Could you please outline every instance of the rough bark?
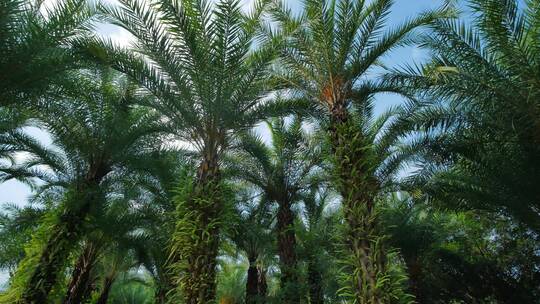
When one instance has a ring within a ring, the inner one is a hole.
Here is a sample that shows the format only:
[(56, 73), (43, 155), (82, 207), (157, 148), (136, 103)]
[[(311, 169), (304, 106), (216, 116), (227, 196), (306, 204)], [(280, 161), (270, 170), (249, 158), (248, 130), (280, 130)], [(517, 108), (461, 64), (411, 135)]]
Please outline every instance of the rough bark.
[(261, 303), (265, 303), (265, 301), (267, 294), (268, 286), (266, 278), (267, 269), (262, 265), (258, 265), (257, 267), (258, 273), (257, 272), (258, 278), (258, 295)]
[(415, 297), (415, 301), (419, 304), (421, 303), (425, 303), (424, 297), (421, 291), (420, 287), (423, 269), (421, 264), (417, 257), (413, 258), (407, 259), (405, 261), (407, 266), (407, 270), (409, 279), (409, 287), (412, 293)]
[(42, 252), (39, 261), (34, 270), (21, 297), (21, 303), (33, 304), (46, 303), (49, 294), (57, 280), (62, 266), (66, 258), (69, 254), (78, 238), (79, 234), (73, 219), (63, 223), (59, 223), (59, 225), (55, 226), (51, 232), (51, 236)]
[(66, 210), (60, 217), (58, 222), (53, 228), (45, 246), (41, 252), (39, 260), (32, 273), (21, 296), (21, 303), (33, 304), (47, 303), (47, 299), (50, 292), (57, 281), (59, 274), (65, 266), (65, 262), (75, 245), (80, 240), (82, 233), (81, 223), (88, 212), (90, 206), (84, 206), (80, 209), (75, 211), (71, 210)]
[(346, 246), (350, 254), (347, 264), (352, 268), (348, 284), (349, 292), (353, 294), (358, 304), (367, 304), (384, 303), (384, 294), (380, 291), (381, 285), (376, 283), (380, 276), (385, 270), (384, 251), (379, 248), (381, 242), (376, 230), (376, 217), (374, 213), (374, 198), (376, 191), (377, 183), (373, 176), (366, 143), (364, 142), (360, 128), (353, 123), (348, 114), (345, 102), (339, 100), (332, 103), (331, 109), (331, 123), (329, 131), (336, 167), (335, 183), (338, 190), (343, 198), (344, 215), (347, 226), (347, 232), (345, 238)]
[(278, 200), (277, 227), (277, 233), (278, 253), (280, 261), (281, 279), (282, 303), (300, 303), (300, 295), (298, 292), (298, 284), (296, 244), (294, 225), (294, 213), (291, 209), (291, 203), (287, 200)]
[(220, 172), (216, 150), (206, 153), (198, 169), (196, 179), (192, 188), (186, 198), (180, 203), (179, 220), (175, 233), (173, 250), (177, 251), (179, 255), (179, 260), (174, 267), (180, 275), (180, 285), (186, 304), (204, 304), (214, 302), (216, 297), (216, 267), (219, 242), (219, 233), (221, 225), (222, 208), (221, 197), (222, 193)]
[(172, 279), (167, 274), (166, 277), (160, 279), (160, 283), (159, 284), (156, 288), (155, 297), (155, 302), (158, 304), (166, 304), (174, 290), (174, 285)]
[(114, 282), (114, 277), (109, 276), (105, 278), (103, 286), (97, 301), (96, 300), (96, 304), (106, 304), (108, 300), (110, 293), (112, 285)]
[(258, 303), (258, 299), (259, 287), (258, 285), (259, 281), (258, 269), (256, 263), (256, 257), (249, 257), (249, 266), (247, 274), (246, 289), (246, 295), (245, 304), (254, 304)]
[(249, 262), (248, 275), (246, 285), (246, 295), (245, 304), (259, 304), (266, 303), (267, 287), (266, 275), (267, 269), (262, 265), (257, 263), (257, 259), (250, 257)]
[(24, 284), (19, 303), (32, 304), (36, 304), (47, 303), (48, 296), (58, 279), (59, 274), (66, 267), (65, 262), (76, 244), (79, 242), (84, 232), (84, 220), (91, 211), (93, 202), (94, 204), (99, 196), (99, 185), (101, 181), (110, 170), (102, 164), (91, 167), (86, 177), (85, 182), (78, 185), (73, 192), (67, 194), (68, 197), (65, 203), (63, 212), (59, 217), (57, 222), (49, 233), (50, 236), (40, 254), (39, 261), (33, 270), (29, 278)]
[(320, 270), (320, 266), (319, 266), (315, 257), (311, 256), (308, 259), (307, 267), (308, 275), (307, 279), (309, 287), (309, 304), (324, 304), (324, 296), (322, 282), (323, 276)]
[(63, 303), (68, 304), (77, 304), (82, 303), (90, 295), (91, 272), (96, 262), (98, 251), (97, 247), (91, 243), (87, 243), (82, 253), (79, 257), (73, 269), (70, 281), (65, 298)]

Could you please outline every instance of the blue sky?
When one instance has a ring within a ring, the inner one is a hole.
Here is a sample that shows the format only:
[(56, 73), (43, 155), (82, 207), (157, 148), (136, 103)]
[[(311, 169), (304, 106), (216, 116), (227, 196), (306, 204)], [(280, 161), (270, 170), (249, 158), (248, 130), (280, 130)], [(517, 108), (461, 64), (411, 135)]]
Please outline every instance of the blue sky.
[[(393, 26), (418, 13), (426, 10), (440, 7), (442, 0), (396, 0), (388, 19), (389, 26)], [(32, 192), (29, 187), (16, 181), (9, 181), (0, 185), (0, 204), (7, 203), (13, 203), (19, 205), (25, 205)], [(395, 51), (385, 58), (385, 64), (388, 66), (397, 66), (413, 62), (418, 62), (425, 58), (425, 52), (415, 47), (403, 47)], [(98, 28), (99, 32), (120, 42), (125, 42), (130, 38), (125, 32), (113, 26), (107, 25), (103, 25)], [(402, 99), (398, 96), (386, 94), (377, 97), (376, 109), (378, 113), (390, 106), (402, 102)], [(45, 132), (35, 129), (31, 129), (27, 132), (46, 143), (50, 143), (50, 140)], [(287, 5), (296, 10), (300, 8), (300, 1), (287, 1)], [(2, 284), (8, 277), (4, 274), (0, 273), (0, 284)]]

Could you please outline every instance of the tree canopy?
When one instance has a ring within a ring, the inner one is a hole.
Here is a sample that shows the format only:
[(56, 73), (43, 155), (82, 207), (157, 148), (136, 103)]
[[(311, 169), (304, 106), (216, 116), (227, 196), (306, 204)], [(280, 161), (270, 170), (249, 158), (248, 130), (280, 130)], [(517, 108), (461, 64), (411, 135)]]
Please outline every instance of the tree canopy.
[[(397, 0), (302, 0), (294, 10), (286, 0), (255, 0), (247, 4), (239, 0), (122, 0), (107, 4), (90, 0), (5, 0), (0, 3), (0, 184), (16, 181), (28, 185), (32, 193), (24, 206), (5, 201), (3, 192), (0, 197), (0, 271), (9, 274), (5, 287), (0, 286), (0, 303), (34, 304), (53, 303), (261, 304), (266, 303), (314, 304), (333, 303), (381, 304), (422, 303), (540, 303), (540, 2), (533, 0), (473, 0), (445, 1), (436, 9), (424, 11), (403, 20), (389, 20)], [(425, 57), (402, 65), (389, 65), (385, 59), (408, 45), (425, 50)], [(130, 43), (120, 44), (101, 35), (100, 26), (118, 27), (132, 35)], [(391, 94), (400, 96), (401, 103), (390, 106), (381, 104)], [(50, 144), (33, 135), (36, 129), (50, 137)]]

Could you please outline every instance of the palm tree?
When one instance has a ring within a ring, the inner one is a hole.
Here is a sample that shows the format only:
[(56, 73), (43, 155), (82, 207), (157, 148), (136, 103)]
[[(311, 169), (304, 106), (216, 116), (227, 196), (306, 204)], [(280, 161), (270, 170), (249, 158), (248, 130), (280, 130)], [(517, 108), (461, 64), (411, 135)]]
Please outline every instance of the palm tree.
[[(531, 232), (524, 229), (507, 217), (483, 212), (473, 211), (456, 212), (452, 210), (434, 208), (433, 204), (427, 204), (424, 198), (416, 199), (406, 192), (399, 192), (383, 197), (381, 201), (381, 220), (385, 222), (389, 243), (399, 249), (400, 255), (406, 264), (409, 275), (410, 289), (414, 294), (416, 303), (484, 302), (493, 301), (501, 303), (524, 303), (533, 302), (538, 290), (528, 267), (510, 261), (513, 271), (508, 271), (507, 255), (519, 256), (518, 252), (522, 250), (532, 252), (534, 248), (526, 249), (528, 243), (533, 244), (538, 241), (521, 237)], [(511, 253), (510, 247), (519, 249)], [(530, 252), (524, 255), (531, 256)]]
[(2, 206), (3, 211), (0, 214), (0, 270), (7, 271), (11, 277), (16, 269), (17, 265), (24, 257), (24, 244), (30, 240), (33, 233), (38, 225), (38, 220), (43, 215), (44, 210), (35, 206), (30, 206), (20, 207), (16, 205), (6, 204)]
[(437, 22), (432, 25), (433, 34), (424, 38), (424, 45), (432, 51), (432, 59), (418, 70), (396, 72), (393, 79), (420, 94), (426, 101), (413, 106), (409, 120), (415, 127), (418, 148), (416, 154), (423, 168), (412, 181), (414, 188), (421, 187), (424, 192), (441, 200), (448, 206), (488, 210), (497, 213), (501, 212), (513, 217), (536, 231), (540, 231), (540, 217), (537, 211), (540, 206), (540, 192), (536, 182), (540, 177), (539, 147), (540, 139), (539, 85), (540, 45), (537, 38), (540, 24), (539, 5), (534, 1), (525, 1), (522, 7), (518, 7), (518, 1), (497, 0), (479, 1), (468, 1), (476, 17), (471, 25), (458, 21)]
[(310, 100), (327, 126), (335, 165), (334, 185), (343, 198), (343, 208), (348, 230), (345, 240), (354, 270), (347, 293), (359, 303), (384, 303), (387, 295), (382, 291), (384, 264), (378, 261), (385, 254), (376, 248), (381, 240), (375, 229), (374, 198), (379, 186), (374, 174), (373, 152), (364, 132), (353, 117), (365, 107), (377, 93), (386, 92), (401, 93), (400, 87), (369, 78), (369, 73), (379, 66), (381, 58), (395, 48), (410, 42), (415, 29), (438, 18), (442, 12), (427, 12), (392, 29), (385, 29), (386, 19), (394, 1), (380, 0), (371, 2), (346, 0), (340, 1), (308, 0), (301, 15), (294, 16), (279, 4), (275, 5), (273, 15), (282, 30), (281, 35), (285, 37), (281, 54), (281, 67), (275, 70), (275, 80), (284, 87), (292, 97)]
[(3, 94), (0, 98), (0, 107), (29, 101), (43, 96), (46, 91), (65, 82), (65, 72), (82, 66), (81, 58), (74, 49), (69, 47), (70, 41), (76, 37), (83, 30), (89, 28), (92, 11), (85, 0), (63, 0), (45, 8), (43, 1), (25, 0), (5, 0), (0, 3), (0, 90)]
[(312, 182), (311, 177), (321, 162), (320, 149), (316, 149), (302, 128), (302, 120), (296, 116), (288, 126), (284, 118), (274, 119), (266, 124), (270, 131), (272, 140), (271, 146), (267, 146), (262, 139), (255, 134), (246, 134), (242, 139), (243, 152), (238, 153), (239, 158), (229, 170), (236, 172), (237, 177), (253, 185), (262, 191), (264, 199), (278, 204), (276, 226), (278, 253), (280, 260), (282, 301), (286, 303), (295, 303), (299, 301), (298, 284), (298, 259), (296, 249), (296, 240), (294, 224), (296, 216), (292, 208), (293, 204), (299, 201), (301, 191)]
[(158, 110), (173, 126), (170, 131), (176, 138), (187, 143), (199, 153), (198, 169), (191, 187), (178, 197), (179, 203), (177, 228), (174, 248), (180, 257), (176, 263), (180, 287), (187, 303), (207, 303), (215, 299), (215, 272), (220, 230), (222, 225), (223, 189), (220, 165), (222, 157), (229, 147), (235, 131), (247, 128), (266, 116), (289, 110), (286, 103), (262, 98), (268, 94), (270, 88), (267, 84), (267, 69), (275, 54), (273, 46), (254, 48), (252, 43), (256, 36), (265, 2), (257, 2), (252, 13), (247, 15), (241, 12), (240, 0), (224, 0), (212, 5), (203, 0), (188, 1), (160, 0), (145, 2), (138, 0), (123, 0), (120, 7), (103, 9), (113, 23), (127, 29), (137, 39), (129, 52), (97, 39), (81, 41), (91, 55), (109, 63), (138, 81), (158, 98), (150, 105)]
[(264, 200), (257, 201), (254, 197), (257, 191), (251, 191), (249, 189), (242, 191), (237, 204), (238, 220), (232, 230), (231, 239), (237, 248), (244, 252), (247, 257), (248, 265), (245, 293), (245, 304), (265, 303), (267, 294), (266, 274), (266, 270), (268, 266), (268, 261), (273, 254), (273, 237), (271, 233), (272, 216), (269, 202)]
[(129, 178), (128, 182), (137, 190), (137, 196), (129, 199), (136, 200), (139, 205), (144, 206), (141, 211), (143, 218), (138, 222), (139, 230), (146, 235), (145, 246), (138, 248), (135, 252), (137, 259), (148, 272), (153, 280), (155, 291), (155, 303), (163, 304), (180, 300), (175, 296), (174, 275), (169, 266), (176, 258), (170, 255), (170, 250), (175, 220), (175, 200), (176, 190), (190, 181), (192, 177), (190, 168), (194, 163), (190, 158), (190, 153), (185, 151), (167, 150), (162, 150), (153, 154), (153, 158), (148, 162), (140, 165), (144, 172), (137, 171), (135, 175)]
[[(143, 251), (146, 247), (154, 245), (149, 239), (149, 235), (143, 232), (147, 228), (148, 208), (143, 201), (138, 200), (140, 189), (138, 184), (133, 184), (135, 174), (130, 174), (117, 181), (111, 186), (105, 204), (93, 214), (92, 231), (86, 234), (86, 240), (74, 266), (63, 303), (68, 304), (84, 303), (90, 296), (95, 288), (92, 283), (98, 280), (103, 280), (109, 289), (121, 270), (115, 269), (120, 263), (120, 268), (124, 267), (132, 268), (142, 263), (137, 258), (137, 253)], [(110, 260), (114, 262), (109, 270), (105, 267), (101, 271), (97, 270), (103, 262)], [(101, 292), (104, 302), (108, 296), (109, 290)]]
[(46, 148), (36, 144), (27, 151), (29, 157), (13, 164), (2, 179), (16, 178), (28, 182), (38, 177), (45, 185), (40, 186), (41, 195), (56, 199), (54, 208), (46, 214), (40, 227), (28, 245), (26, 257), (20, 264), (10, 286), (10, 290), (0, 300), (15, 303), (46, 303), (49, 292), (58, 281), (58, 276), (64, 269), (68, 256), (84, 235), (92, 221), (92, 217), (100, 210), (106, 200), (107, 186), (127, 172), (130, 166), (149, 156), (148, 152), (159, 144), (160, 137), (156, 137), (163, 128), (151, 112), (133, 105), (139, 98), (136, 94), (136, 87), (128, 83), (125, 79), (104, 71), (100, 73), (83, 72), (71, 77), (77, 77), (77, 88), (71, 88), (72, 95), (57, 102), (47, 102), (35, 114), (50, 133), (53, 139), (53, 148)]
[(316, 304), (323, 304), (325, 300), (325, 281), (328, 280), (327, 275), (332, 267), (330, 253), (334, 251), (335, 231), (337, 216), (337, 212), (328, 211), (327, 209), (332, 199), (332, 195), (329, 189), (323, 185), (315, 185), (303, 193), (302, 198), (303, 206), (301, 216), (301, 224), (299, 228), (299, 241), (301, 248), (301, 255), (306, 264), (307, 272), (308, 293), (309, 303)]
[(245, 303), (244, 298), (245, 295), (243, 287), (246, 286), (245, 265), (246, 264), (233, 260), (231, 261), (223, 261), (220, 265), (220, 271), (218, 275), (218, 282), (217, 295), (218, 301), (215, 303), (224, 304), (238, 304)]

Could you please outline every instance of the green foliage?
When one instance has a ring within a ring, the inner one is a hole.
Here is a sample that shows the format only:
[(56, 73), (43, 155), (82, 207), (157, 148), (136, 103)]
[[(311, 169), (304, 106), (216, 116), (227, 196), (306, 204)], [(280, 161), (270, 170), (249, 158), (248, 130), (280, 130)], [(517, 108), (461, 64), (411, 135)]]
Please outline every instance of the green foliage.
[(171, 242), (171, 268), (178, 277), (179, 292), (188, 300), (197, 303), (204, 301), (211, 301), (215, 298), (216, 274), (217, 259), (221, 229), (227, 226), (228, 210), (226, 205), (230, 198), (227, 186), (219, 181), (214, 180), (204, 183), (188, 182), (183, 184), (177, 191), (177, 195), (174, 199), (177, 205), (176, 227)]
[(15, 270), (18, 264), (24, 257), (24, 246), (31, 238), (32, 233), (34, 232), (38, 223), (38, 219), (42, 216), (43, 210), (32, 206), (29, 206), (22, 208), (15, 205), (4, 205), (3, 207), (4, 211), (0, 215), (0, 269), (9, 271), (12, 274)]
[(52, 93), (58, 90), (58, 86), (66, 82), (66, 71), (73, 70), (84, 66), (82, 59), (75, 50), (69, 47), (72, 40), (84, 30), (89, 28), (89, 22), (92, 16), (92, 10), (85, 0), (71, 0), (61, 1), (45, 8), (43, 1), (17, 0), (8, 0), (0, 2), (0, 90), (3, 94), (0, 98), (0, 107), (24, 103), (45, 97), (46, 93)]
[(245, 263), (239, 263), (233, 260), (234, 261), (227, 261), (223, 263), (218, 275), (217, 294), (218, 303), (223, 303), (238, 304), (245, 303), (246, 274), (247, 268)]
[(382, 209), (381, 214), (391, 245), (398, 248), (409, 273), (411, 292), (415, 294), (417, 301), (433, 303), (466, 302), (472, 297), (482, 303), (510, 303), (517, 300), (521, 302), (532, 302), (538, 291), (533, 278), (537, 272), (533, 265), (538, 261), (538, 255), (534, 252), (539, 245), (535, 237), (531, 237), (527, 230), (514, 224), (510, 219), (496, 215), (490, 215), (479, 211), (457, 212), (432, 209), (432, 207), (417, 201), (404, 193), (381, 200)]
[(539, 179), (538, 111), (539, 77), (538, 72), (540, 51), (537, 40), (539, 19), (538, 4), (533, 1), (525, 1), (520, 9), (518, 1), (491, 0), (487, 1), (469, 1), (475, 16), (472, 25), (459, 21), (442, 21), (432, 24), (433, 34), (423, 38), (423, 45), (431, 50), (433, 55), (430, 61), (419, 69), (399, 72), (392, 78), (416, 92), (426, 101), (412, 104), (407, 118), (415, 131), (412, 153), (421, 168), (410, 182), (410, 188), (420, 187), (422, 191), (443, 201), (446, 206), (487, 210), (496, 213), (502, 212), (538, 231), (538, 213), (539, 193), (535, 181)]
[[(111, 7), (88, 0), (2, 0), (0, 10), (0, 182), (16, 179), (32, 187), (31, 206), (22, 208), (6, 205), (0, 214), (0, 269), (11, 272), (8, 290), (0, 294), (0, 303), (179, 303), (198, 304), (217, 303), (367, 303), (536, 303), (540, 297), (539, 195), (540, 149), (540, 3), (532, 0), (465, 0), (467, 17), (459, 19), (452, 0), (439, 10), (424, 12), (392, 27), (388, 26), (393, 0), (305, 0), (298, 14), (281, 1), (257, 0), (246, 13), (240, 0), (123, 0)], [(383, 58), (399, 47), (418, 43), (430, 52), (428, 62), (394, 71), (382, 66)], [(98, 37), (92, 25), (96, 11), (100, 21), (121, 27), (134, 36), (134, 42), (125, 48)], [(375, 96), (380, 93), (401, 94), (408, 101), (376, 116)], [(29, 126), (48, 133), (53, 142), (49, 147), (30, 135)], [(272, 142), (256, 135), (263, 120)]]
[(147, 278), (143, 277), (139, 278), (134, 274), (131, 278), (129, 275), (125, 275), (125, 276), (116, 281), (112, 287), (111, 293), (109, 299), (107, 303), (116, 304), (149, 304), (154, 303), (153, 293), (153, 289)]

